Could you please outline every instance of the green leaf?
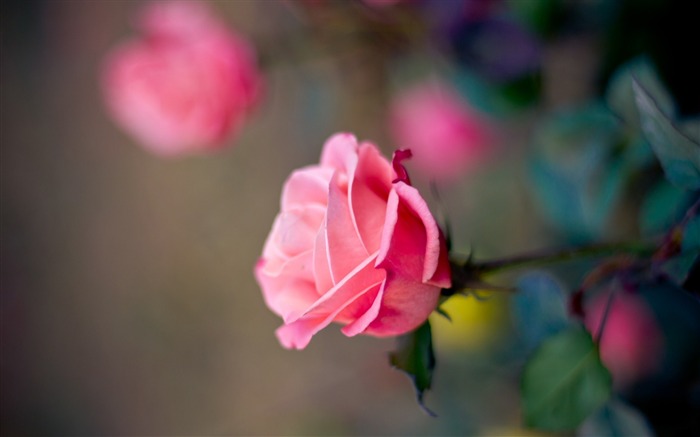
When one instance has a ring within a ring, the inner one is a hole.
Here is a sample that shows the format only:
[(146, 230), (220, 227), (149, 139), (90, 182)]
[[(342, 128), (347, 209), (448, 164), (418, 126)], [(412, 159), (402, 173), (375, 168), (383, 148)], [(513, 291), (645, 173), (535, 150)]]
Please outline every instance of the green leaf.
[(582, 424), (577, 433), (577, 437), (621, 437), (626, 436), (647, 437), (651, 437), (655, 435), (642, 414), (637, 410), (619, 400), (611, 399), (608, 403), (591, 416)]
[(642, 130), (650, 143), (664, 170), (666, 177), (673, 183), (682, 188), (693, 190), (700, 189), (700, 138), (694, 138), (694, 126), (685, 125), (681, 128), (676, 126), (673, 121), (662, 109), (659, 104), (642, 84), (635, 79), (633, 85), (637, 107), (639, 111)]
[(414, 331), (398, 338), (398, 346), (397, 350), (389, 354), (390, 364), (394, 367), (406, 373), (413, 383), (415, 389), (418, 402), (423, 409), (431, 416), (436, 415), (424, 405), (423, 398), (424, 392), (431, 388), (433, 373), (436, 361), (433, 350), (431, 328), (429, 322), (427, 321)]
[(522, 383), (522, 398), (524, 418), (527, 426), (550, 431), (569, 431), (575, 429), (591, 414), (603, 405), (611, 394), (611, 375), (601, 362), (598, 350), (589, 333), (580, 327), (574, 327), (560, 333), (544, 342), (527, 363), (524, 371)]

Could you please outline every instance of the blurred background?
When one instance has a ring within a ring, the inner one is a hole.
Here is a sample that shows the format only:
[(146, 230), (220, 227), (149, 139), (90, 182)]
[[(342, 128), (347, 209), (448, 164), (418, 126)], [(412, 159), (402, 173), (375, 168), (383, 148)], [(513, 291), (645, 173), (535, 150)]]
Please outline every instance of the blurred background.
[[(693, 39), (673, 33), (660, 42), (656, 37), (687, 14), (652, 1), (644, 2), (641, 15), (628, 14), (634, 2), (399, 0), (392, 2), (352, 1), (211, 1), (216, 16), (253, 42), (266, 80), (264, 97), (241, 132), (219, 151), (174, 158), (153, 156), (109, 119), (98, 82), (103, 58), (117, 42), (134, 35), (133, 18), (143, 1), (13, 0), (1, 3), (1, 147), (0, 422), (3, 435), (512, 435), (522, 433), (517, 379), (527, 351), (514, 332), (506, 296), (465, 297), (453, 304), (454, 323), (434, 319), (437, 374), (425, 403), (440, 416), (432, 419), (419, 410), (408, 378), (388, 366), (387, 353), (395, 347), (393, 339), (345, 338), (334, 325), (317, 335), (304, 352), (283, 350), (273, 334), (282, 321), (266, 308), (252, 272), (278, 208), (282, 183), (293, 169), (317, 162), (323, 142), (333, 133), (344, 130), (376, 143), (388, 156), (398, 145), (388, 123), (388, 109), (404, 88), (426, 81), (448, 82), (494, 126), (488, 156), (441, 186), (442, 203), (429, 194), (427, 178), (416, 172), (414, 179), (435, 211), (450, 217), (455, 252), (489, 258), (601, 236), (619, 238), (638, 236), (639, 200), (653, 181), (637, 180), (616, 209), (600, 206), (601, 217), (577, 220), (546, 213), (531, 186), (532, 138), (551, 111), (583, 107), (602, 94), (613, 69), (642, 52), (668, 60), (665, 79), (686, 94), (679, 103), (681, 113), (698, 113), (697, 84), (689, 85), (694, 70), (678, 74), (680, 61), (661, 50)], [(583, 269), (564, 273), (579, 279)]]

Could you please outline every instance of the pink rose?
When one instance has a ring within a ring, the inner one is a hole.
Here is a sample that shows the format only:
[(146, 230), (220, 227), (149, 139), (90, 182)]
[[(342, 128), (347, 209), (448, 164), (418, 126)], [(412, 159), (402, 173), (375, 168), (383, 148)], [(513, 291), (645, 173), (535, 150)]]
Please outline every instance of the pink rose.
[(429, 83), (425, 83), (414, 87), (404, 92), (395, 99), (390, 109), (389, 129), (398, 147), (411, 149), (415, 158), (413, 162), (421, 173), (430, 178), (443, 179), (452, 179), (480, 162), (491, 151), (494, 137), (490, 123), (472, 109), (461, 99), (456, 91), (444, 85)]
[[(660, 365), (664, 349), (664, 341), (663, 336), (652, 312), (647, 303), (638, 295), (619, 290), (615, 295), (611, 304), (600, 343), (600, 352), (602, 361), (612, 374), (615, 385), (621, 388), (627, 387), (639, 379), (654, 373)], [(586, 314), (585, 324), (593, 335), (598, 334), (609, 296), (609, 292), (597, 296), (591, 304), (591, 308)]]
[(253, 49), (242, 37), (226, 29), (201, 2), (171, 1), (150, 3), (140, 14), (137, 25), (143, 34), (140, 38), (124, 43), (108, 56), (104, 65), (102, 83), (107, 106), (116, 121), (152, 152), (162, 155), (176, 155), (219, 148), (224, 140), (238, 131), (259, 98), (262, 80), (257, 68)]
[(450, 286), (450, 269), (443, 237), (423, 198), (410, 184), (405, 170), (399, 161), (411, 153), (402, 150), (396, 153), (391, 165), (372, 143), (365, 142), (358, 145), (356, 138), (349, 134), (336, 134), (324, 144), (320, 163), (294, 171), (284, 185), (279, 213), (265, 244), (262, 257), (256, 265), (255, 274), (268, 307), (283, 318), (285, 324), (276, 331), (283, 347), (301, 349), (307, 346), (312, 336), (332, 322), (343, 324), (342, 332), (348, 336), (366, 334), (383, 337), (407, 333), (422, 324), (437, 305), (441, 289)]

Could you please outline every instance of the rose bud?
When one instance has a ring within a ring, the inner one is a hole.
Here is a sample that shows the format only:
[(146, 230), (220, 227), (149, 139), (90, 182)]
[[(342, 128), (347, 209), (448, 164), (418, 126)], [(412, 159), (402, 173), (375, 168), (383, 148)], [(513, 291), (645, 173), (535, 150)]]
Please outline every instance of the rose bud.
[(455, 90), (440, 84), (428, 83), (419, 85), (405, 91), (396, 98), (391, 106), (389, 122), (390, 131), (398, 147), (410, 149), (413, 153), (415, 168), (425, 176), (432, 179), (452, 179), (483, 161), (487, 154), (491, 152), (494, 141), (494, 137), (490, 123), (464, 102)]
[(596, 296), (591, 303), (586, 313), (585, 324), (593, 335), (598, 335), (601, 328), (601, 323), (605, 320), (599, 346), (602, 361), (612, 374), (614, 383), (618, 388), (623, 389), (652, 374), (658, 370), (663, 356), (664, 344), (663, 336), (652, 311), (645, 300), (638, 294), (628, 292), (624, 290), (617, 290), (610, 303), (605, 316), (611, 291)]

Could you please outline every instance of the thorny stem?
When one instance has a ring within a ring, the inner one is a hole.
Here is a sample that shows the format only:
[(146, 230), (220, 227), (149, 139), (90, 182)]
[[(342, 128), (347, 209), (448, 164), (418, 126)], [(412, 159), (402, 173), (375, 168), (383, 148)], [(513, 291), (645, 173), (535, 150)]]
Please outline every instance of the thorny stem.
[(648, 258), (655, 253), (658, 247), (658, 243), (640, 242), (624, 242), (626, 243), (596, 244), (567, 249), (547, 250), (500, 259), (477, 262), (469, 260), (465, 263), (452, 261), (452, 274), (453, 284), (452, 288), (443, 291), (443, 295), (447, 296), (467, 290), (507, 291), (514, 292), (514, 288), (495, 285), (484, 281), (484, 276), (511, 270), (551, 264), (584, 258), (597, 258), (623, 254), (630, 254)]
[(676, 255), (681, 249), (681, 244), (685, 228), (690, 221), (700, 213), (700, 199), (695, 204), (691, 206), (680, 223), (672, 228), (662, 241), (637, 241), (587, 245), (574, 248), (541, 251), (506, 258), (476, 262), (471, 261), (471, 257), (465, 263), (451, 260), (453, 285), (450, 289), (443, 290), (443, 296), (448, 297), (456, 293), (479, 289), (494, 291), (516, 291), (512, 288), (497, 286), (488, 283), (483, 280), (484, 276), (509, 270), (550, 264), (584, 258), (597, 258), (624, 255), (648, 259), (647, 261), (657, 262), (664, 261)]
[(484, 261), (471, 264), (469, 268), (477, 271), (482, 274), (486, 274), (499, 273), (506, 270), (549, 264), (583, 258), (587, 258), (600, 257), (625, 253), (642, 256), (648, 256), (652, 255), (659, 244), (643, 242), (624, 242), (622, 243), (596, 244), (567, 249), (553, 250), (548, 250), (506, 258), (488, 261)]

